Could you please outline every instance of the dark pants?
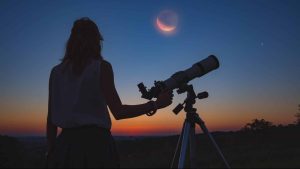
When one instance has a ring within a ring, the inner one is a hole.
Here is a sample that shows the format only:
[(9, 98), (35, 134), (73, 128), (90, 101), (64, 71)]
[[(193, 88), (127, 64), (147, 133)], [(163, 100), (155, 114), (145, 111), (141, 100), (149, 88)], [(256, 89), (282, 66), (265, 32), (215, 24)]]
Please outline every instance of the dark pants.
[(61, 134), (57, 138), (55, 149), (53, 153), (49, 158), (48, 163), (49, 168), (120, 168), (119, 160), (119, 156), (117, 152), (114, 140), (109, 130), (93, 126), (86, 126), (84, 127), (75, 128), (67, 129), (63, 129)]

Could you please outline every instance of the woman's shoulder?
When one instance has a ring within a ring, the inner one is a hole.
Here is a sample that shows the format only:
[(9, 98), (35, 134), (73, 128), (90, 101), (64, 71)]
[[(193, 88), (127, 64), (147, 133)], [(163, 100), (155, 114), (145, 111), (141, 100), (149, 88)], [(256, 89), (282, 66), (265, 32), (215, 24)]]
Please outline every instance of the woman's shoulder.
[(107, 66), (111, 66), (111, 63), (108, 61), (103, 59), (101, 62), (101, 64)]
[(50, 79), (53, 79), (56, 75), (57, 77), (57, 75), (61, 68), (62, 63), (58, 64), (52, 67), (51, 71), (50, 72)]
[(105, 69), (112, 69), (112, 66), (110, 62), (106, 60), (102, 60), (101, 62), (101, 66)]
[(106, 60), (101, 58), (100, 60), (100, 58), (94, 59), (96, 58), (92, 58), (90, 61), (95, 64), (99, 65), (100, 64), (102, 66), (111, 66), (111, 63), (110, 62)]
[(52, 67), (51, 72), (52, 73), (54, 73), (58, 71), (62, 68), (63, 64), (64, 63), (60, 63)]

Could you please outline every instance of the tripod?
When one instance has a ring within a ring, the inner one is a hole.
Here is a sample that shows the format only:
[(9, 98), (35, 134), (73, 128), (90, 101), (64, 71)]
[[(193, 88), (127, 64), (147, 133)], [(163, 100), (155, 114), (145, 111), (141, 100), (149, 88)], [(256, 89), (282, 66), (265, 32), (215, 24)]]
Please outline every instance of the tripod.
[[(177, 145), (174, 156), (172, 161), (171, 168), (175, 168), (175, 161), (178, 157), (179, 156), (178, 164), (178, 168), (181, 169), (184, 167), (186, 154), (187, 152), (188, 144), (189, 142), (190, 150), (190, 164), (191, 168), (197, 168), (196, 163), (196, 151), (195, 146), (196, 142), (195, 133), (195, 125), (198, 124), (202, 130), (209, 138), (213, 145), (217, 151), (219, 156), (220, 156), (227, 168), (231, 168), (230, 167), (219, 147), (205, 125), (204, 121), (202, 120), (196, 112), (196, 109), (192, 106), (196, 103), (196, 99), (203, 99), (208, 97), (208, 93), (207, 92), (203, 92), (196, 95), (192, 85), (183, 84), (179, 89), (177, 92), (180, 94), (186, 92), (187, 92), (187, 97), (184, 102), (183, 104), (179, 104), (173, 111), (177, 115), (183, 108), (186, 113), (186, 117)], [(179, 152), (179, 148), (180, 150), (180, 154), (178, 154)]]

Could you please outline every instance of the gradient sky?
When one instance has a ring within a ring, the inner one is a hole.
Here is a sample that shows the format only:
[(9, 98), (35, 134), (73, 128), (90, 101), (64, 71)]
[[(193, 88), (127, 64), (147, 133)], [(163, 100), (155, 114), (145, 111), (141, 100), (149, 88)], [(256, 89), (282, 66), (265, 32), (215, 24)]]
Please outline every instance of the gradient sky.
[[(141, 81), (150, 88), (155, 80), (165, 80), (176, 71), (183, 70), (213, 53), (220, 59), (220, 68), (206, 75), (191, 82), (198, 93), (205, 90), (210, 93), (210, 97), (197, 102), (196, 106), (200, 115), (204, 119), (210, 131), (223, 130), (237, 130), (255, 118), (263, 118), (276, 124), (286, 124), (293, 123), (300, 99), (300, 1), (282, 0), (232, 0), (158, 1), (153, 0), (145, 1), (134, 0), (88, 1), (28, 1), (0, 0), (0, 134), (17, 135), (44, 135), (47, 112), (48, 88), (48, 81), (51, 68), (59, 63), (64, 53), (64, 48), (74, 20), (84, 16), (89, 17), (97, 23), (105, 40), (103, 54), (105, 59), (112, 63), (114, 70), (116, 87), (124, 104), (134, 104), (147, 102), (140, 98), (140, 94), (136, 85)], [(160, 111), (153, 117), (143, 116), (135, 119), (119, 121), (113, 120), (113, 126), (112, 131), (114, 135), (162, 135), (179, 133), (185, 116), (184, 111), (176, 116), (171, 111), (185, 96), (175, 94), (174, 103), (169, 107)], [(166, 9), (175, 11), (179, 17), (179, 24), (177, 32), (172, 36), (165, 36), (155, 29), (154, 21), (159, 12)]]

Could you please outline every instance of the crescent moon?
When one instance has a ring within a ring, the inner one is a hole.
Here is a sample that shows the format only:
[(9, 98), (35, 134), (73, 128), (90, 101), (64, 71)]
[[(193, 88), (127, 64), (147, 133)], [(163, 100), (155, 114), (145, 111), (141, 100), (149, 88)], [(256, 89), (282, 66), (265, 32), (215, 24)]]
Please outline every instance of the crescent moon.
[(156, 20), (156, 21), (158, 28), (165, 32), (173, 32), (171, 31), (175, 30), (176, 26), (169, 26), (162, 23), (159, 19), (158, 17)]

